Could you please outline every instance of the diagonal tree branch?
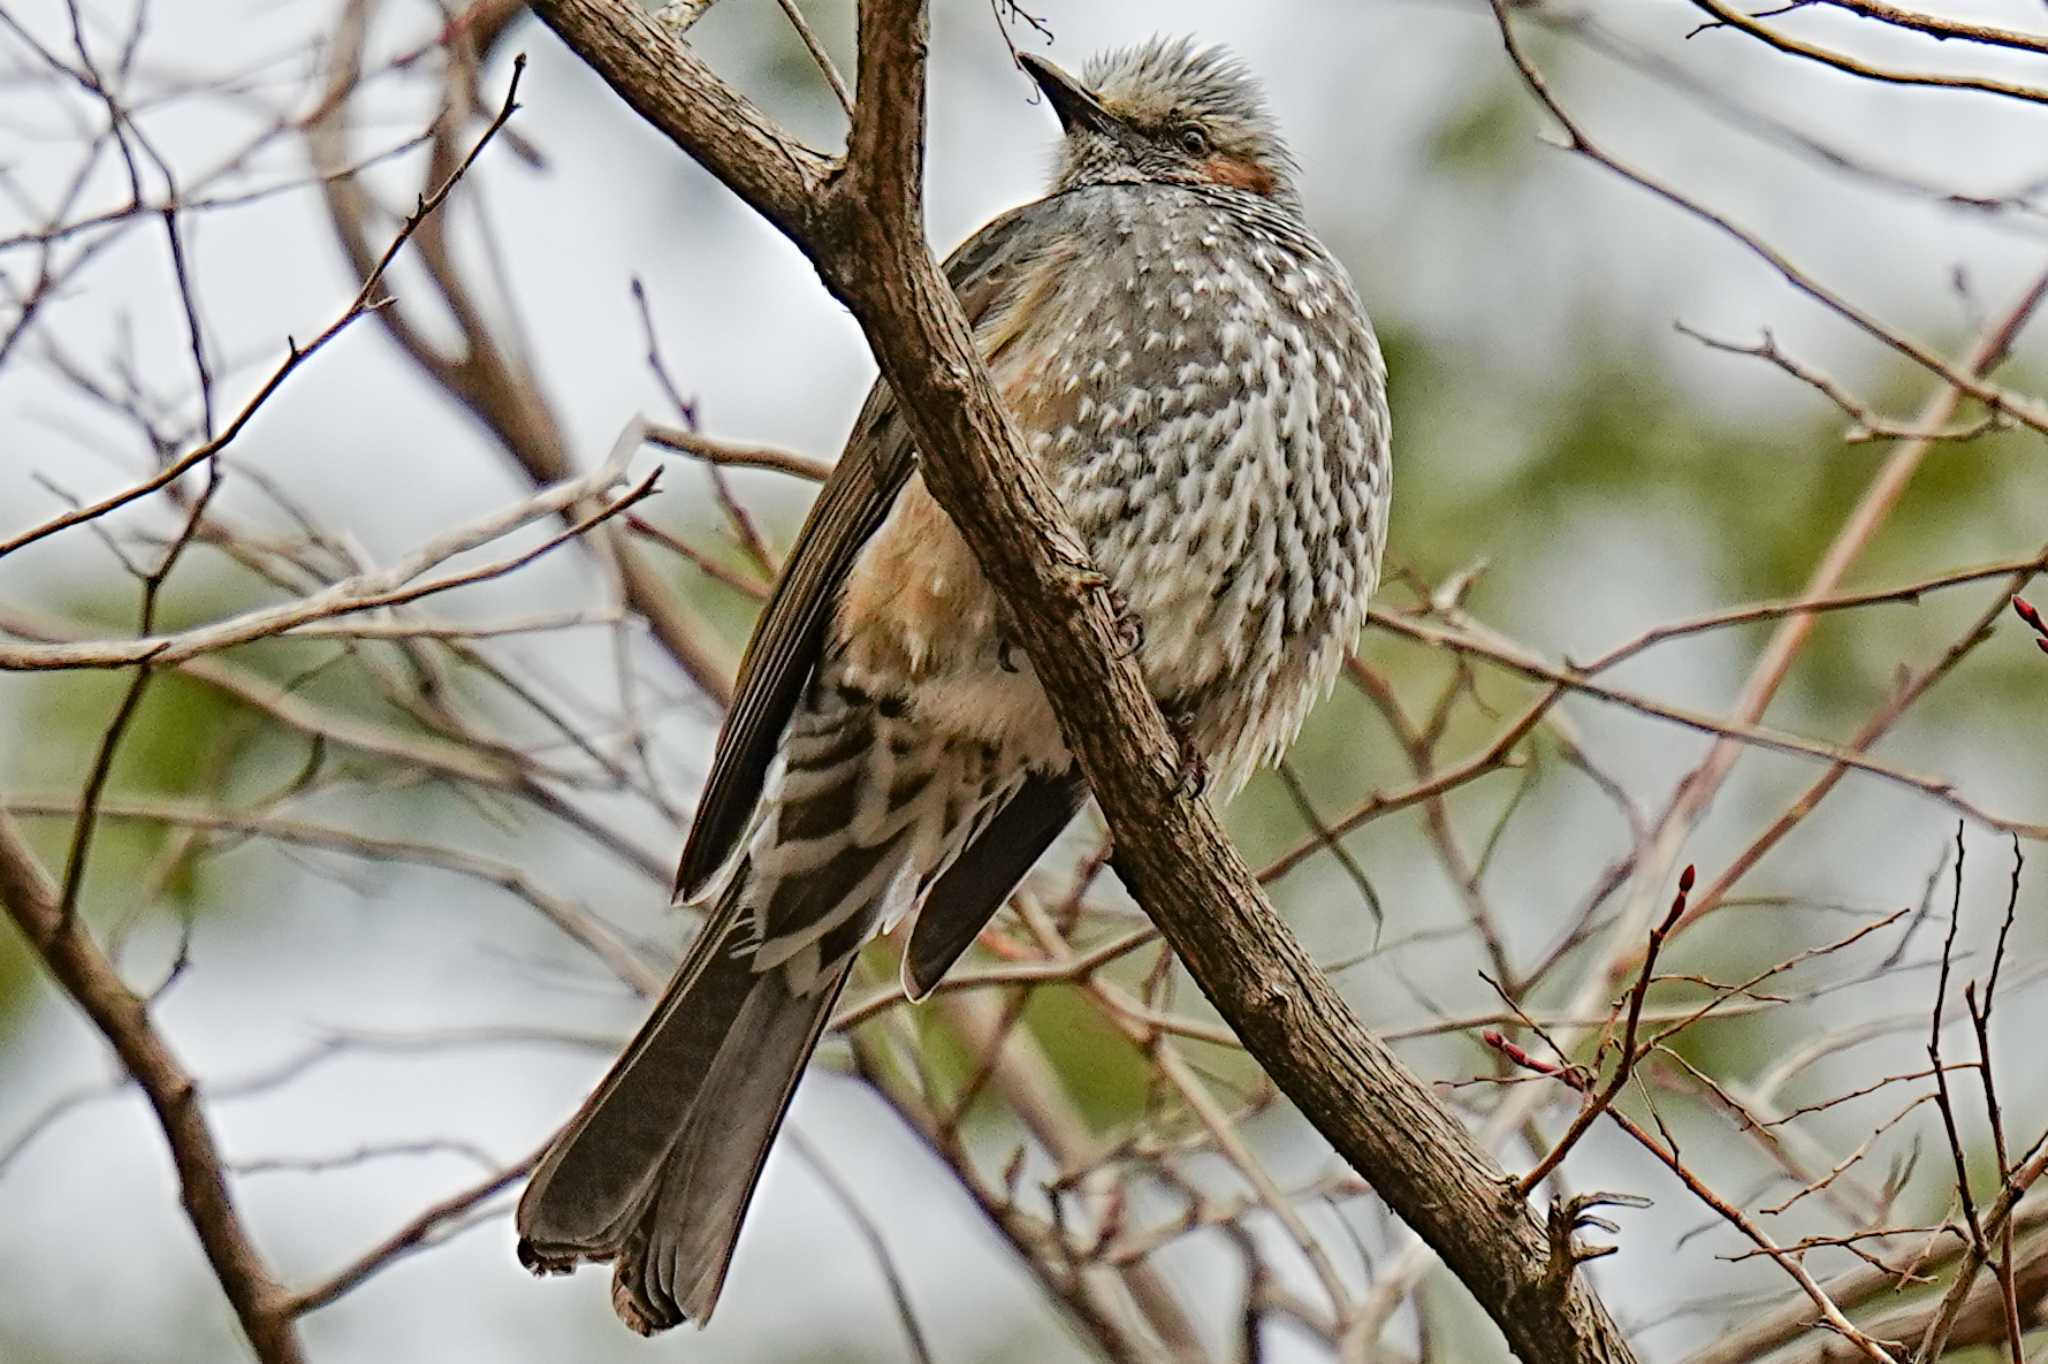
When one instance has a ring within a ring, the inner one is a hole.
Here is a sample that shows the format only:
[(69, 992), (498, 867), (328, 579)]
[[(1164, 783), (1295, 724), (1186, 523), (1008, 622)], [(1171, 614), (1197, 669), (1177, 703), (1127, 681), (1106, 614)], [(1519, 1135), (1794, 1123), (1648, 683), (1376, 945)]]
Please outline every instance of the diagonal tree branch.
[(152, 1025), (147, 1001), (130, 990), (89, 935), (81, 917), (64, 913), (55, 883), (25, 841), (14, 820), (0, 808), (0, 902), (55, 979), (104, 1036), (150, 1103), (170, 1148), (185, 1212), (257, 1358), (265, 1364), (299, 1364), (305, 1358), (293, 1324), (289, 1296), (276, 1284), (237, 1212), (195, 1082)]
[(629, 0), (534, 0), (534, 12), (645, 118), (793, 239), (860, 322), (918, 442), (928, 486), (959, 527), (991, 582), (1014, 610), (1022, 640), (1113, 831), (1117, 872), (1172, 944), (1194, 978), (1284, 1092), (1462, 1280), (1527, 1362), (1632, 1361), (1633, 1355), (1605, 1311), (1488, 1155), (1391, 1051), (1361, 1025), (1271, 907), (1204, 802), (1184, 789), (1179, 751), (1126, 649), (1098, 573), (999, 401), (959, 308), (922, 239), (919, 186), (927, 16), (921, 0), (864, 0), (860, 8), (859, 86), (848, 164), (836, 167), (793, 143)]

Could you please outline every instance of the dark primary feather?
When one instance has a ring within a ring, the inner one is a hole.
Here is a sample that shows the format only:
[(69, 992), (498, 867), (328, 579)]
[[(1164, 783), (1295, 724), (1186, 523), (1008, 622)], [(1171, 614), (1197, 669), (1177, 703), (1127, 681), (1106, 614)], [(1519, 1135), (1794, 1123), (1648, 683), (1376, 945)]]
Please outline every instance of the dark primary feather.
[(914, 1000), (928, 995), (1065, 827), (1089, 796), (1086, 782), (1076, 771), (1054, 777), (1035, 773), (932, 886), (915, 918), (901, 968), (905, 993)]
[[(819, 657), (836, 590), (864, 544), (880, 526), (915, 465), (915, 455), (887, 384), (877, 379), (839, 462), (824, 484), (796, 540), (742, 660), (734, 699), (721, 731), (709, 777), (679, 865), (675, 893), (682, 902), (700, 897), (743, 840), (757, 805), (782, 732)], [(996, 217), (954, 252), (944, 267), (970, 324), (979, 326), (1012, 291), (1014, 281), (1043, 238), (1043, 201)]]
[(679, 901), (696, 900), (746, 836), (783, 730), (818, 659), (836, 590), (860, 549), (883, 520), (913, 467), (913, 456), (885, 386), (878, 382), (868, 399), (853, 439), (811, 509), (742, 659), (733, 702), (720, 732), (712, 768), (679, 864), (674, 894)]

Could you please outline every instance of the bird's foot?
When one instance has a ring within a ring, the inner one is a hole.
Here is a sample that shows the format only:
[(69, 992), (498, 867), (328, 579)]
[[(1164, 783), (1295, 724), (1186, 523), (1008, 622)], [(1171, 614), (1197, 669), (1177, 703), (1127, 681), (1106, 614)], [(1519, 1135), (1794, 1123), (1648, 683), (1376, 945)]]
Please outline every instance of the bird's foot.
[(1144, 642), (1143, 624), (1131, 609), (1128, 599), (1119, 589), (1105, 582), (1103, 591), (1116, 628), (1117, 658), (1124, 659), (1135, 657)]
[(1127, 598), (1106, 573), (1091, 565), (1076, 569), (1073, 581), (1082, 592), (1100, 592), (1114, 620), (1118, 644), (1116, 655), (1119, 659), (1128, 658), (1135, 654), (1143, 642), (1142, 624), (1132, 612)]
[(1169, 704), (1163, 710), (1169, 729), (1180, 751), (1180, 777), (1176, 788), (1177, 794), (1190, 798), (1198, 798), (1207, 791), (1211, 777), (1207, 762), (1196, 741), (1197, 712), (1194, 706)]

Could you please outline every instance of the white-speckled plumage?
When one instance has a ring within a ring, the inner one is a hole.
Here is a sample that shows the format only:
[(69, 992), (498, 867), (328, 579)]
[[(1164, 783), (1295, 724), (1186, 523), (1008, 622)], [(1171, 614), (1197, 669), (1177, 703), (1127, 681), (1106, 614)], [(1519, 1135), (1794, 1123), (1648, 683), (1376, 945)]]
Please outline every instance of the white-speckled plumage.
[[(1082, 271), (1060, 251), (1036, 268), (1059, 281), (1022, 322), (996, 315), (983, 328), (1018, 332), (996, 358), (995, 373), (1093, 553), (1142, 626), (1141, 664), (1165, 704), (1193, 709), (1195, 736), (1225, 796), (1293, 739), (1308, 708), (1326, 691), (1359, 627), (1383, 549), (1390, 479), (1384, 363), (1347, 278), (1290, 209), (1245, 191), (1116, 184), (1077, 188), (1059, 197), (1063, 232), (1095, 266)], [(905, 663), (918, 675), (910, 692), (915, 712), (942, 731), (981, 738), (1049, 771), (1069, 762), (1050, 711), (1023, 663), (1014, 674), (997, 665), (999, 610), (964, 545), (915, 482), (857, 563), (839, 614), (844, 680), (872, 694), (901, 689)]]

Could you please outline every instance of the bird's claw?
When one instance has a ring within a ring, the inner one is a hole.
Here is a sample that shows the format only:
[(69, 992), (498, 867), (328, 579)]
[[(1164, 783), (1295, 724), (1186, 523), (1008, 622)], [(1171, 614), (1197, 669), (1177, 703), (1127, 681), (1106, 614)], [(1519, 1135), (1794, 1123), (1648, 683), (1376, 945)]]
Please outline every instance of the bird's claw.
[(1102, 588), (1115, 625), (1119, 659), (1131, 658), (1137, 654), (1144, 641), (1143, 624), (1132, 611), (1127, 597), (1117, 588), (1105, 581)]
[(1192, 707), (1170, 706), (1165, 711), (1168, 726), (1180, 751), (1180, 776), (1175, 790), (1178, 795), (1191, 799), (1201, 797), (1208, 788), (1211, 776), (1206, 759), (1196, 743), (1196, 713)]

